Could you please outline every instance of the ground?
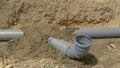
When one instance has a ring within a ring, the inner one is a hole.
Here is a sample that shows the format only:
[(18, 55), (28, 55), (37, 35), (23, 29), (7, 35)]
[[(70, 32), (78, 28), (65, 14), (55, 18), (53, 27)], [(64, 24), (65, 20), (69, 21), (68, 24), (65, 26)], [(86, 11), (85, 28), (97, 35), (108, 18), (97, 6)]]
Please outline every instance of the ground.
[(64, 39), (73, 42), (75, 35), (71, 34), (73, 33), (75, 29), (81, 28), (96, 27), (119, 27), (120, 25), (120, 8), (120, 1), (118, 0), (0, 0), (0, 28), (7, 28), (11, 29), (12, 28), (18, 28), (23, 30), (25, 34), (22, 37), (3, 42), (2, 40), (0, 43), (0, 67), (3, 68), (119, 68), (120, 66), (120, 38), (111, 38), (97, 39), (93, 39), (93, 43), (91, 48), (86, 56), (80, 59), (71, 59), (67, 57), (62, 54), (55, 48), (51, 46), (48, 42), (48, 38), (52, 36), (53, 37), (60, 39)]

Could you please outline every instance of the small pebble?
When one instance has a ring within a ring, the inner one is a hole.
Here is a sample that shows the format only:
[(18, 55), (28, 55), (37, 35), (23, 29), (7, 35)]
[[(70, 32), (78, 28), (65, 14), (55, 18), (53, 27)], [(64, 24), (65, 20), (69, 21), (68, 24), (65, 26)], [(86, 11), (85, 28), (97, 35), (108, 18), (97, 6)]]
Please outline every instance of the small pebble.
[(114, 49), (117, 47), (113, 44), (110, 44), (110, 47)]
[(8, 65), (4, 68), (15, 68), (10, 64), (11, 65)]

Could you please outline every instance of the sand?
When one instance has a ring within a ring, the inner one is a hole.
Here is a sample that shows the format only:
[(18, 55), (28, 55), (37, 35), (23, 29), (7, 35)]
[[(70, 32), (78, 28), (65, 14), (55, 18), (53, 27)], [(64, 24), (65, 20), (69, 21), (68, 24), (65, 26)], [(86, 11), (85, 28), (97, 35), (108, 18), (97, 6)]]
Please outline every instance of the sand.
[(62, 54), (55, 48), (51, 46), (48, 42), (48, 38), (52, 36), (53, 37), (60, 39), (64, 39), (73, 42), (73, 38), (76, 36), (71, 33), (73, 33), (75, 29), (79, 28), (94, 27), (119, 27), (120, 17), (120, 4), (119, 6), (120, 1), (118, 0), (84, 0), (33, 0), (0, 0), (0, 27), (3, 28), (18, 28), (22, 29), (25, 33), (22, 37), (14, 39), (4, 42), (0, 42), (0, 52), (1, 60), (0, 67), (7, 68), (34, 68), (47, 67), (47, 66), (55, 68), (107, 68), (117, 68), (117, 67), (120, 63), (119, 64), (120, 58), (120, 53), (119, 49), (120, 49), (119, 43), (120, 39), (119, 38), (97, 39), (93, 39), (93, 45), (90, 50), (88, 55), (87, 55), (83, 58), (75, 60), (76, 59), (71, 59), (67, 57)]

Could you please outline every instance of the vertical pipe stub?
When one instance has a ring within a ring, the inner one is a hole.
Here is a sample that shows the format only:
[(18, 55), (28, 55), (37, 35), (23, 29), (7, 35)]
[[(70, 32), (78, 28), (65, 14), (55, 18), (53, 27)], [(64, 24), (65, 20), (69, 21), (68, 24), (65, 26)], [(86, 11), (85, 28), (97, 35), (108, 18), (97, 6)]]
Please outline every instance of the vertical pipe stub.
[(82, 35), (78, 35), (80, 36), (76, 36), (74, 40), (74, 43), (77, 48), (79, 47), (85, 49), (89, 48), (92, 44), (92, 39), (88, 36)]
[(73, 45), (69, 48), (67, 49), (66, 54), (68, 56), (71, 58), (80, 58), (87, 54), (88, 51), (92, 44), (92, 39), (88, 36), (84, 35), (80, 35), (75, 37)]
[(73, 44), (70, 42), (64, 40), (52, 38), (51, 36), (48, 40), (49, 40), (49, 44), (50, 43), (62, 53), (67, 56), (71, 58), (80, 58), (84, 56), (88, 51), (92, 43), (92, 41), (90, 37), (89, 36), (81, 35), (80, 36), (76, 36), (74, 40)]

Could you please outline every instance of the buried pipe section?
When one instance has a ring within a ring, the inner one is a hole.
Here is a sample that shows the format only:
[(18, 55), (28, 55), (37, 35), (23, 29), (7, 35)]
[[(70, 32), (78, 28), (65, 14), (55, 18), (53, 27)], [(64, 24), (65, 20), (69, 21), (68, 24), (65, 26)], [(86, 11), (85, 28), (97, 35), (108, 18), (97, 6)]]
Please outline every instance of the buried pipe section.
[(74, 30), (76, 31), (72, 34), (83, 35), (87, 35), (93, 38), (102, 38), (115, 37), (120, 37), (120, 27), (109, 27), (107, 28), (83, 28), (78, 30)]
[(0, 41), (4, 41), (14, 39), (12, 38), (16, 38), (21, 36), (25, 33), (21, 30), (19, 29), (0, 29)]
[(83, 57), (86, 53), (87, 54), (88, 51), (92, 43), (92, 42), (91, 38), (87, 36), (82, 35), (80, 36), (76, 36), (74, 40), (74, 43), (73, 44), (70, 42), (63, 40), (56, 39), (51, 37), (49, 39), (49, 43), (50, 43), (61, 52), (65, 55), (71, 58), (77, 58), (75, 59)]

